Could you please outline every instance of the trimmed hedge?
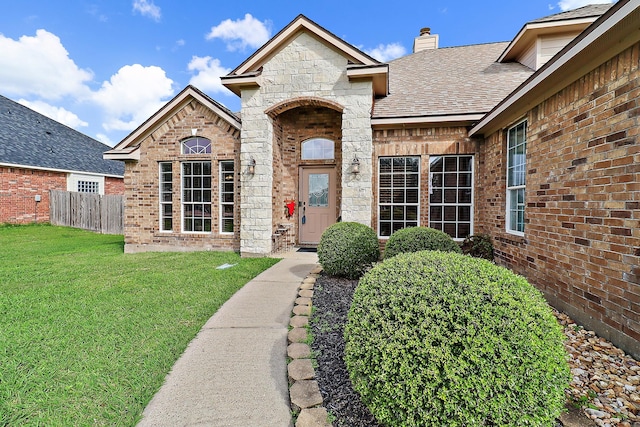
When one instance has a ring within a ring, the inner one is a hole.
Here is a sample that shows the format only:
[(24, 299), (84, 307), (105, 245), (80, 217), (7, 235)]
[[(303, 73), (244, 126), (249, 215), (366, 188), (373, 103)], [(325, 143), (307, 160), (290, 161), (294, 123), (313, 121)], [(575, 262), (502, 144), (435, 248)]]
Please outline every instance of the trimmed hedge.
[(379, 245), (376, 233), (373, 229), (363, 224), (352, 222), (339, 222), (327, 228), (323, 233), (317, 248), (318, 260), (327, 275), (345, 277), (353, 280), (360, 277), (380, 258)]
[(409, 227), (397, 231), (392, 234), (387, 242), (385, 247), (384, 258), (389, 258), (401, 253), (415, 252), (423, 250), (437, 250), (445, 252), (452, 252), (461, 253), (461, 248), (449, 235), (439, 230), (426, 227)]
[(363, 276), (355, 292), (344, 334), (346, 343), (345, 360), (354, 388), (379, 422), (387, 426), (550, 426), (563, 410), (566, 399), (564, 392), (570, 378), (562, 330), (542, 295), (522, 277), (482, 259), (451, 253), (424, 251), (392, 257), (379, 264)]

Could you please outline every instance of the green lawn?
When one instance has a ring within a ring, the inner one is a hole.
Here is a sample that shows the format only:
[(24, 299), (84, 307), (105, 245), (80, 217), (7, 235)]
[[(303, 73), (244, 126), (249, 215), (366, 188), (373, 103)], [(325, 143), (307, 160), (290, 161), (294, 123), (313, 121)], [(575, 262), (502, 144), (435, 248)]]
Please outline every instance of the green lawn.
[[(277, 260), (266, 258), (241, 259), (237, 254), (216, 252), (123, 254), (123, 236), (102, 235), (69, 228), (40, 225), (26, 226), (0, 226), (0, 425), (84, 426), (89, 425), (132, 426), (138, 421), (145, 406), (162, 384), (166, 374), (191, 340), (210, 316), (238, 289)], [(225, 263), (238, 265), (224, 270), (214, 268)]]

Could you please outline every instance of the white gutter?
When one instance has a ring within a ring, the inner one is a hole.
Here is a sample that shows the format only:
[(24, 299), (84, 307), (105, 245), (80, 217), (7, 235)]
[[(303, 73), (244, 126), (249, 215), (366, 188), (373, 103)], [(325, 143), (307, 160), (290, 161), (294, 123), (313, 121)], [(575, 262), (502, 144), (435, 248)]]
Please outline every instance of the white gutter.
[(103, 153), (103, 159), (110, 160), (140, 160), (140, 148), (139, 146), (132, 150), (111, 150)]
[(400, 117), (384, 118), (372, 118), (371, 121), (372, 126), (396, 125), (409, 124), (427, 124), (440, 123), (463, 122), (476, 122), (482, 119), (486, 115), (483, 113), (475, 113), (473, 114), (441, 115), (435, 116)]
[(87, 175), (94, 176), (104, 177), (121, 178), (125, 177), (122, 175), (117, 175), (98, 173), (94, 172), (80, 171), (60, 169), (53, 168), (41, 167), (29, 165), (23, 165), (19, 164), (5, 163), (0, 162), (0, 167), (6, 167), (26, 169), (33, 170), (40, 170), (52, 172), (63, 173), (70, 173)]

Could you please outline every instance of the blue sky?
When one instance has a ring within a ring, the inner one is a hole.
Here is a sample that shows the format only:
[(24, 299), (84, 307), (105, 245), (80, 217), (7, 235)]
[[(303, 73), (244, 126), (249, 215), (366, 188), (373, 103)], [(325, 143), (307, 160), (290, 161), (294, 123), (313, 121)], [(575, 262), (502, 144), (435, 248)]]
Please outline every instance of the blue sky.
[(240, 108), (239, 98), (220, 85), (219, 76), (227, 74), (298, 15), (303, 14), (336, 35), (385, 62), (410, 52), (421, 27), (430, 27), (433, 34), (438, 34), (441, 47), (511, 40), (527, 21), (593, 3), (611, 3), (612, 0), (537, 0), (520, 1), (488, 0), (413, 0), (409, 1), (309, 0), (233, 1), (163, 0), (15, 0), (0, 15), (0, 94), (38, 111), (109, 145), (115, 145), (187, 85), (194, 85), (234, 111)]

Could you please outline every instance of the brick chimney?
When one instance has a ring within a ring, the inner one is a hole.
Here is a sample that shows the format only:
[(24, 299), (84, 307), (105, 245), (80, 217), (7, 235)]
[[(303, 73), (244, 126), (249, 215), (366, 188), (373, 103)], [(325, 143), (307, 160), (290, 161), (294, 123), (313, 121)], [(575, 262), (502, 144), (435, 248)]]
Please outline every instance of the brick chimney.
[(427, 27), (420, 29), (420, 35), (415, 38), (414, 42), (413, 53), (418, 52), (423, 50), (432, 49), (438, 49), (438, 35), (431, 35), (431, 29)]

